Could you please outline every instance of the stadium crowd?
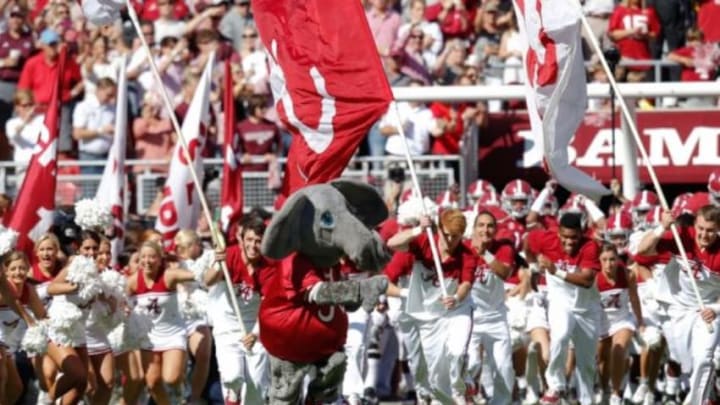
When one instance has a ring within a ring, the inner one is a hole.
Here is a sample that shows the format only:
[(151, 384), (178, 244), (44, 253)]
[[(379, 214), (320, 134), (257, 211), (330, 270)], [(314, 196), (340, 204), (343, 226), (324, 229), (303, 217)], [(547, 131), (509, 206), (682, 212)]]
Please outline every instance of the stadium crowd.
[[(680, 194), (669, 213), (660, 211), (657, 195), (644, 190), (632, 201), (624, 201), (615, 183), (613, 201), (600, 207), (588, 198), (573, 194), (560, 206), (552, 180), (539, 191), (520, 178), (495, 191), (491, 179), (474, 181), (467, 190), (450, 189), (433, 202), (435, 216), (425, 217), (405, 183), (389, 180), (384, 194), (391, 216), (378, 230), (395, 255), (383, 272), (392, 282), (386, 298), (371, 312), (353, 311), (345, 350), (349, 359), (341, 400), (351, 405), (386, 399), (409, 399), (424, 403), (554, 404), (569, 401), (610, 404), (700, 403), (717, 399), (719, 285), (720, 173), (710, 175), (707, 193)], [(27, 401), (32, 391), (39, 392), (38, 403), (194, 403), (261, 404), (270, 382), (268, 358), (258, 338), (258, 308), (275, 267), (260, 252), (260, 242), (271, 214), (255, 208), (228, 231), (229, 248), (214, 251), (195, 229), (180, 230), (170, 248), (163, 248), (159, 232), (129, 225), (124, 250), (113, 252), (113, 243), (101, 233), (63, 218), (27, 252), (11, 251), (4, 256), (0, 276), (0, 404)], [(93, 27), (85, 21), (79, 4), (70, 0), (0, 1), (0, 121), (5, 122), (1, 159), (14, 159), (21, 177), (41, 128), (60, 48), (71, 55), (63, 79), (59, 154), (65, 160), (105, 160), (113, 140), (118, 71), (124, 68), (130, 80), (128, 158), (166, 160), (175, 146), (175, 135), (149, 70), (148, 57), (156, 59), (180, 121), (187, 111), (207, 57), (231, 61), (241, 150), (248, 158), (245, 170), (267, 171), (270, 163), (287, 153), (289, 135), (281, 126), (272, 105), (266, 56), (254, 25), (249, 0), (217, 1), (148, 0), (134, 4), (153, 55), (146, 55), (126, 18), (111, 26)], [(364, 5), (383, 65), (392, 86), (497, 85), (521, 82), (519, 34), (511, 2), (491, 0), (390, 1), (368, 0)], [(605, 50), (618, 49), (617, 78), (629, 81), (656, 80), (652, 68), (631, 62), (667, 58), (680, 66), (663, 71), (663, 80), (715, 80), (720, 29), (720, 4), (714, 1), (643, 0), (585, 0), (583, 8)], [(484, 122), (487, 114), (521, 106), (492, 101), (463, 104), (398, 103), (412, 154), (457, 155), (461, 139), (468, 121)], [(372, 156), (402, 155), (398, 130), (386, 116), (372, 127), (359, 153)], [(212, 99), (213, 120), (204, 156), (218, 156), (222, 141), (222, 69), (219, 63)], [(239, 321), (223, 294), (223, 275), (216, 265), (219, 258), (226, 261), (243, 317)], [(425, 227), (435, 228), (444, 265), (442, 282), (434, 273), (427, 238), (420, 235)], [(693, 268), (683, 266), (668, 229), (676, 222)], [(427, 302), (409, 297), (410, 274), (419, 273)], [(606, 81), (591, 52), (587, 51), (588, 81)], [(696, 278), (704, 309), (699, 313), (689, 278)], [(715, 100), (684, 100), (691, 106), (707, 105)], [(163, 166), (137, 167), (133, 170), (168, 171)], [(82, 167), (81, 173), (98, 174), (99, 167)], [(713, 323), (716, 333), (706, 333), (703, 322)], [(466, 193), (467, 206), (459, 207), (460, 193)], [(364, 277), (347, 266), (347, 277)], [(3, 195), (0, 211), (11, 205)]]
[[(22, 174), (50, 96), (49, 74), (57, 68), (58, 48), (66, 47), (71, 57), (63, 79), (61, 129), (59, 149), (61, 159), (104, 160), (110, 146), (118, 70), (126, 69), (130, 88), (128, 158), (165, 160), (176, 141), (151, 74), (147, 57), (126, 14), (113, 25), (98, 27), (87, 22), (78, 3), (71, 0), (1, 1), (0, 7), (0, 119), (4, 136), (0, 136), (0, 159), (9, 160), (12, 155)], [(214, 50), (216, 62), (231, 60), (238, 127), (244, 154), (272, 159), (287, 152), (290, 137), (277, 118), (270, 98), (268, 65), (248, 1), (192, 0), (150, 0), (133, 3), (142, 22), (142, 34), (150, 45), (179, 119), (184, 117), (205, 61)], [(389, 80), (393, 86), (490, 85), (521, 83), (521, 42), (511, 0), (471, 0), (411, 1), (365, 0), (364, 5), (370, 28)], [(617, 50), (610, 60), (620, 60), (616, 76), (622, 80), (715, 80), (718, 56), (716, 44), (720, 39), (716, 22), (720, 15), (720, 6), (713, 1), (587, 0), (582, 7), (603, 48)], [(416, 104), (403, 102), (401, 110), (414, 154), (457, 154), (460, 137), (468, 120), (484, 121), (486, 113), (524, 107), (522, 103), (494, 101), (453, 105), (445, 103)], [(397, 130), (381, 119), (369, 132), (359, 154), (372, 156), (397, 155), (398, 151)], [(213, 120), (204, 156), (217, 156), (224, 137), (217, 124), (222, 117), (223, 67), (217, 62), (213, 97)], [(606, 82), (607, 78), (597, 63), (597, 57), (585, 47), (589, 81)], [(654, 69), (637, 61), (672, 61), (678, 64), (661, 69), (662, 77), (654, 77)], [(689, 105), (709, 105), (716, 101), (703, 99)], [(684, 101), (666, 98), (664, 107)], [(99, 167), (86, 167), (84, 173), (98, 173)], [(608, 108), (605, 104), (592, 103), (590, 109)], [(161, 173), (168, 170), (161, 165), (151, 169)], [(248, 169), (266, 168), (261, 164)]]

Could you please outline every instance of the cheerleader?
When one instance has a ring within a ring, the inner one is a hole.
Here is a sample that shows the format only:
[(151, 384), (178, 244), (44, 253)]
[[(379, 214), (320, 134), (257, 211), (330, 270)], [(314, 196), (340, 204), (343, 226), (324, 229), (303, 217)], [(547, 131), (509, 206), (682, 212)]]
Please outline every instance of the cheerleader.
[[(49, 397), (52, 402), (62, 397), (62, 404), (77, 404), (82, 398), (87, 388), (88, 380), (89, 359), (86, 344), (85, 325), (89, 312), (94, 297), (81, 297), (81, 291), (85, 286), (68, 280), (70, 269), (73, 265), (71, 261), (53, 280), (48, 287), (47, 292), (54, 297), (49, 312), (51, 323), (61, 317), (73, 312), (77, 314), (69, 324), (64, 326), (62, 331), (54, 330), (51, 326), (49, 333), (48, 354), (52, 360), (61, 372), (60, 377), (55, 379), (49, 388)], [(93, 231), (83, 230), (80, 234), (80, 245), (78, 251), (80, 255), (93, 261), (93, 267), (100, 243), (100, 237)]]
[[(195, 280), (191, 272), (177, 268), (168, 268), (163, 259), (163, 251), (160, 245), (154, 242), (144, 242), (140, 249), (140, 260), (141, 270), (128, 279), (128, 294), (137, 299), (137, 305), (152, 319), (152, 327), (148, 336), (149, 342), (142, 347), (141, 357), (146, 384), (155, 402), (159, 405), (171, 404), (170, 398), (164, 388), (163, 383), (172, 387), (175, 395), (179, 395), (185, 368), (186, 358), (185, 354), (187, 338), (185, 331), (185, 323), (179, 310), (176, 288), (178, 284)], [(178, 402), (178, 398), (173, 399)]]
[[(121, 405), (133, 405), (137, 404), (143, 389), (144, 381), (144, 377), (142, 368), (140, 350), (125, 350), (121, 347), (118, 352), (113, 352), (117, 369), (121, 373), (124, 378), (124, 383), (122, 387), (122, 394)], [(139, 252), (134, 248), (128, 248), (125, 252), (127, 256), (127, 264), (121, 271), (127, 278), (136, 276), (139, 269)], [(127, 300), (123, 303), (119, 303), (119, 309), (128, 312), (130, 311), (131, 303)]]
[(217, 252), (218, 259), (225, 260), (232, 280), (233, 292), (237, 298), (245, 331), (244, 335), (228, 298), (224, 275), (218, 265), (208, 270), (204, 279), (210, 290), (208, 304), (214, 327), (213, 334), (216, 345), (216, 355), (222, 383), (223, 394), (226, 405), (264, 403), (265, 396), (263, 392), (269, 385), (269, 365), (266, 352), (258, 341), (259, 327), (257, 320), (262, 291), (275, 272), (275, 265), (261, 254), (260, 246), (266, 227), (261, 218), (252, 218), (238, 228), (237, 236), (238, 244), (229, 247), (226, 252)]
[[(92, 404), (107, 404), (110, 399), (114, 382), (114, 357), (109, 343), (108, 336), (109, 331), (103, 325), (90, 317), (85, 329), (88, 355), (90, 363), (90, 381), (92, 388), (90, 394)], [(111, 258), (111, 246), (110, 241), (106, 238), (100, 236), (98, 250), (95, 258), (95, 262), (99, 273), (106, 271), (113, 271), (108, 268)], [(102, 303), (107, 303), (110, 307), (114, 307), (115, 303), (110, 301), (109, 297), (101, 295), (97, 301), (90, 305), (98, 305)]]
[(622, 382), (626, 372), (628, 357), (628, 347), (635, 332), (636, 328), (644, 329), (643, 318), (637, 291), (637, 286), (635, 274), (627, 270), (619, 260), (618, 254), (615, 246), (606, 243), (601, 249), (600, 256), (601, 271), (597, 275), (596, 284), (601, 296), (601, 302), (603, 309), (600, 332), (601, 339), (598, 346), (598, 364), (601, 386), (605, 392), (610, 379), (612, 392), (609, 405), (622, 405)]
[[(0, 271), (0, 277), (7, 280), (10, 294), (0, 294), (0, 404), (15, 404), (23, 391), (22, 383), (15, 364), (13, 353), (19, 350), (21, 341), (27, 326), (25, 318), (25, 308), (29, 308), (37, 319), (42, 319), (46, 317), (45, 309), (35, 290), (30, 284), (26, 283), (30, 266), (26, 255), (18, 250), (6, 255), (3, 261), (3, 267)], [(10, 307), (16, 303), (23, 307), (22, 316)]]
[[(63, 267), (62, 262), (59, 257), (60, 247), (60, 243), (57, 237), (51, 233), (45, 233), (36, 240), (30, 273), (28, 276), (28, 281), (35, 286), (35, 290), (45, 309), (48, 309), (52, 301), (52, 297), (48, 292), (48, 287)], [(33, 356), (31, 360), (41, 390), (39, 402), (44, 403), (50, 387), (55, 380), (58, 369), (54, 361), (47, 354), (41, 355)]]
[[(185, 313), (186, 323), (187, 344), (190, 354), (195, 361), (190, 379), (191, 392), (189, 402), (200, 401), (209, 373), (210, 358), (212, 351), (212, 339), (206, 312), (204, 307), (199, 314), (197, 310), (192, 310), (192, 314)], [(174, 242), (177, 257), (185, 269), (190, 269), (194, 262), (204, 260), (202, 242), (194, 230), (181, 230), (175, 235)], [(189, 308), (195, 305), (192, 301), (191, 296), (198, 294), (206, 295), (197, 282), (181, 284), (178, 290), (181, 303), (181, 308)], [(208, 257), (212, 256), (212, 252), (208, 251)]]

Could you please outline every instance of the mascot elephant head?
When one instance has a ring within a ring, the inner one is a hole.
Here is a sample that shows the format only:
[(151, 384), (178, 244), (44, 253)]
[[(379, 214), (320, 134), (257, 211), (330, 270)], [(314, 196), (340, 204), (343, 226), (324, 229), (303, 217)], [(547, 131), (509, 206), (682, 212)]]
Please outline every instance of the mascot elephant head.
[(338, 263), (343, 256), (347, 256), (360, 270), (375, 271), (382, 269), (389, 260), (390, 255), (380, 237), (373, 229), (388, 217), (388, 211), (383, 200), (377, 191), (367, 184), (352, 181), (338, 180), (329, 183), (307, 186), (297, 191), (287, 199), (281, 210), (276, 213), (266, 231), (261, 246), (262, 253), (270, 258), (279, 260), (294, 252), (303, 253), (315, 265), (322, 268), (330, 267)]

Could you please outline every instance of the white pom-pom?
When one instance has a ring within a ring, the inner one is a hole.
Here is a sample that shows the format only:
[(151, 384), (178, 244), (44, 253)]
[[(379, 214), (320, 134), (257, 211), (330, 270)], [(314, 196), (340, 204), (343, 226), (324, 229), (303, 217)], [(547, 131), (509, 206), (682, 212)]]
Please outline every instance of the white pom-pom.
[(521, 331), (515, 329), (511, 329), (510, 332), (511, 346), (513, 350), (519, 349), (525, 345), (525, 333)]
[(83, 317), (82, 311), (75, 305), (69, 302), (60, 300), (54, 300), (48, 311), (48, 335), (52, 338), (53, 342), (61, 346), (67, 346), (72, 347), (78, 342), (83, 341), (85, 330), (85, 326), (81, 321)]
[(27, 329), (23, 337), (21, 345), (23, 350), (30, 356), (38, 356), (43, 355), (47, 352), (48, 342), (48, 328), (47, 321), (39, 321)]
[(196, 280), (199, 284), (204, 285), (204, 278), (205, 274), (210, 267), (214, 264), (215, 260), (215, 256), (213, 250), (204, 250), (202, 255), (195, 260), (185, 260), (182, 265), (188, 270), (194, 274)]
[(97, 301), (93, 302), (90, 308), (90, 311), (88, 315), (87, 324), (91, 326), (96, 326), (105, 331), (113, 330), (122, 320), (121, 312), (117, 311), (113, 311), (109, 304), (98, 299)]
[(5, 254), (11, 251), (15, 248), (19, 234), (13, 230), (0, 225), (0, 256)]
[(95, 262), (92, 258), (88, 258), (83, 256), (75, 256), (68, 267), (67, 280), (78, 285), (77, 296), (84, 302), (88, 302), (103, 291)]
[(110, 206), (102, 203), (94, 199), (82, 199), (75, 203), (75, 223), (83, 229), (104, 229), (112, 225), (113, 219)]
[(125, 323), (124, 336), (125, 348), (128, 350), (132, 350), (137, 349), (149, 342), (148, 335), (153, 326), (152, 319), (144, 312), (137, 310), (132, 310), (128, 316)]
[(646, 326), (641, 336), (642, 340), (649, 349), (653, 349), (659, 347), (662, 342), (662, 335), (660, 331), (657, 327), (651, 326)]
[(185, 298), (182, 304), (181, 311), (185, 320), (192, 320), (201, 319), (207, 315), (207, 305), (208, 295), (206, 291), (196, 288), (187, 296)]
[(113, 353), (121, 353), (127, 350), (125, 347), (124, 333), (126, 328), (126, 323), (124, 321), (119, 324), (107, 335), (109, 343)]
[[(407, 226), (412, 226), (418, 224), (421, 216), (423, 215), (423, 203), (418, 197), (412, 197), (403, 203), (398, 207), (397, 220), (400, 225)], [(436, 203), (425, 196), (424, 200), (423, 200), (429, 216), (432, 218), (436, 218), (438, 213), (438, 208)]]
[(113, 270), (107, 270), (100, 273), (100, 278), (102, 291), (105, 296), (114, 298), (118, 301), (124, 301), (126, 296), (126, 291), (127, 279), (121, 274)]

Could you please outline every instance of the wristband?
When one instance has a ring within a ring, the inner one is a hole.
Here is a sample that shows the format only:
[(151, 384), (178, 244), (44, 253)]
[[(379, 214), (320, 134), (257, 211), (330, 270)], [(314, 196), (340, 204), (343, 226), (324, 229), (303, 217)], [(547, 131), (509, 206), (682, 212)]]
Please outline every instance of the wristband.
[(555, 272), (555, 276), (563, 280), (565, 280), (567, 276), (567, 272), (563, 270), (558, 270)]
[(407, 288), (404, 288), (400, 289), (400, 297), (403, 298), (407, 298), (409, 294), (409, 290)]
[(458, 295), (456, 293), (455, 295), (454, 293), (453, 298), (456, 302), (457, 303), (459, 303), (461, 301)]
[(484, 254), (483, 253), (483, 258), (487, 265), (489, 265), (493, 262), (495, 261), (495, 257), (493, 254), (486, 250)]
[(413, 228), (412, 229), (411, 235), (414, 237), (416, 237), (422, 234), (423, 230), (421, 226), (417, 226)]
[(653, 229), (653, 233), (656, 237), (661, 238), (664, 234), (666, 230), (663, 225), (658, 225)]
[(537, 263), (530, 263), (529, 266), (531, 273), (536, 274), (540, 273), (540, 271), (539, 267)]

